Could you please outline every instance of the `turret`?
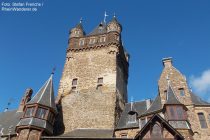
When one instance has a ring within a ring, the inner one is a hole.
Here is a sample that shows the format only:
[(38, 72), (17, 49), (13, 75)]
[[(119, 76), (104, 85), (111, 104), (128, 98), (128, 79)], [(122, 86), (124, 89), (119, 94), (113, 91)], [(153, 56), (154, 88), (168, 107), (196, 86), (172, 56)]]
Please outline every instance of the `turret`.
[(107, 24), (107, 32), (116, 32), (121, 33), (122, 29), (122, 27), (118, 21), (117, 20), (116, 16), (114, 16), (112, 20)]
[(85, 32), (84, 32), (81, 20), (80, 19), (80, 23), (77, 24), (76, 27), (72, 28), (70, 32), (70, 38), (77, 37), (83, 37), (85, 34)]
[(53, 133), (53, 126), (55, 117), (57, 113), (54, 96), (53, 83), (52, 79), (53, 75), (50, 76), (50, 77), (31, 100), (27, 103), (25, 108), (23, 117), (22, 117), (16, 127), (16, 132), (20, 134), (19, 135), (18, 140), (37, 139), (39, 139), (41, 135), (52, 135)]

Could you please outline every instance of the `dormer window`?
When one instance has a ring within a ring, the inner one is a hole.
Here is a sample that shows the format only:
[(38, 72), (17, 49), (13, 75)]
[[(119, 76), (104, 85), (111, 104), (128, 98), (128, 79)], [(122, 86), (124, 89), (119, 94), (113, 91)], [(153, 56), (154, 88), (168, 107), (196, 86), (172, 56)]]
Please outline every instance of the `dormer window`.
[(26, 109), (25, 116), (25, 117), (29, 117), (33, 116), (35, 109), (35, 107), (29, 107)]
[(47, 113), (47, 109), (39, 107), (38, 108), (36, 113), (36, 117), (39, 118), (44, 119), (45, 118)]
[(96, 40), (95, 38), (90, 38), (89, 44), (93, 44), (97, 41)]
[(180, 96), (185, 96), (184, 88), (180, 88), (180, 90), (179, 88)]
[(136, 113), (132, 114), (129, 114), (128, 117), (128, 123), (136, 123), (136, 119), (137, 117)]
[(79, 42), (79, 46), (83, 46), (85, 44), (85, 40), (83, 39), (82, 38)]
[(100, 41), (99, 39), (100, 42), (105, 42), (106, 41), (106, 37), (100, 37)]

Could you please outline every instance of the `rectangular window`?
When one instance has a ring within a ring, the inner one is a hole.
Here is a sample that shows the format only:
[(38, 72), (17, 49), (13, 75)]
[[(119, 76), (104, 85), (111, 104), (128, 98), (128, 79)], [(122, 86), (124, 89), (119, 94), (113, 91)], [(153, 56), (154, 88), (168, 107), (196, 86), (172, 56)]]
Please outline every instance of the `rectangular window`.
[(171, 119), (175, 119), (176, 118), (175, 115), (174, 108), (173, 107), (169, 107), (170, 113), (170, 117)]
[(49, 112), (48, 117), (49, 122), (53, 124), (54, 118), (54, 114), (51, 112)]
[(85, 40), (83, 39), (79, 41), (79, 46), (83, 46), (85, 42)]
[(181, 120), (179, 119), (183, 120), (184, 118), (184, 112), (182, 107), (181, 106), (177, 106), (176, 109), (177, 115), (177, 119), (178, 119)]
[(203, 113), (198, 113), (198, 117), (200, 122), (201, 128), (207, 128), (207, 125), (205, 117)]
[(185, 93), (183, 88), (181, 88), (179, 89), (180, 95), (181, 96), (185, 96)]
[(35, 108), (36, 107), (28, 107), (26, 110), (25, 117), (29, 117), (33, 116), (33, 115)]
[(90, 38), (89, 44), (93, 44), (97, 41), (96, 40), (95, 38)]
[(47, 109), (41, 108), (39, 107), (36, 113), (36, 117), (39, 118), (44, 119), (47, 112)]
[(106, 38), (104, 37), (100, 37), (100, 42), (105, 42)]
[(103, 84), (103, 78), (101, 77), (102, 78), (98, 78), (98, 84)]
[(76, 86), (77, 84), (78, 79), (76, 78), (72, 80), (72, 86)]

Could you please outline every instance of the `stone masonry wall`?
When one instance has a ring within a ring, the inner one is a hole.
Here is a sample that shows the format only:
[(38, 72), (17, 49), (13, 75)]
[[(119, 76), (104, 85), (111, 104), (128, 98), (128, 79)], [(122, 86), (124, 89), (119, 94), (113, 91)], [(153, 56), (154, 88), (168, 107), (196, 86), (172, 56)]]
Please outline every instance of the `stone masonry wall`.
[[(210, 121), (208, 115), (209, 117), (210, 111), (210, 107), (198, 107), (190, 106), (188, 107), (189, 111), (187, 112), (188, 114), (188, 118), (190, 122), (192, 130), (194, 134), (193, 138), (195, 139), (193, 140), (205, 140), (210, 139)], [(201, 128), (201, 126), (199, 121), (198, 114), (196, 114), (201, 112), (204, 113), (206, 121), (208, 128)]]
[[(116, 85), (117, 70), (116, 58), (118, 51), (118, 47), (112, 44), (111, 46), (93, 49), (82, 51), (69, 51), (67, 54), (66, 61), (63, 72), (62, 79), (61, 77), (58, 93), (58, 98), (61, 98), (61, 102), (63, 115), (63, 120), (65, 128), (64, 134), (77, 128), (111, 128), (113, 129), (115, 125), (120, 113), (122, 110), (122, 100), (117, 92)], [(71, 92), (72, 85), (72, 81), (74, 78), (78, 79), (76, 92)], [(99, 77), (103, 77), (103, 81), (102, 88), (97, 90), (97, 82)]]
[[(168, 87), (167, 78), (170, 80), (170, 84), (172, 88), (180, 102), (184, 104), (184, 105), (188, 105), (192, 104), (191, 98), (185, 77), (174, 67), (172, 65), (170, 66), (165, 66), (161, 74), (160, 78), (158, 82), (159, 90), (161, 98), (162, 104), (164, 104), (166, 99), (166, 95), (165, 91), (166, 91)], [(183, 96), (180, 95), (180, 91), (178, 90), (181, 88), (183, 88), (185, 93), (185, 95)]]

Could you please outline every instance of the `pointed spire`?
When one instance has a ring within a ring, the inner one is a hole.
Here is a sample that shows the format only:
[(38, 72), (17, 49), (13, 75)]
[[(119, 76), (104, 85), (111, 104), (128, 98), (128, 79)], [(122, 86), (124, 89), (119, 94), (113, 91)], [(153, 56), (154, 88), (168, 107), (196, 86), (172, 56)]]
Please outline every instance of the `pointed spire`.
[(53, 111), (57, 111), (55, 103), (54, 93), (53, 84), (53, 72), (50, 77), (40, 89), (36, 94), (27, 104), (33, 104), (35, 103), (49, 107), (53, 109), (55, 110)]
[(180, 102), (174, 93), (174, 92), (170, 84), (169, 84), (167, 92), (167, 100), (165, 104), (171, 104), (169, 105), (178, 104), (182, 104)]

